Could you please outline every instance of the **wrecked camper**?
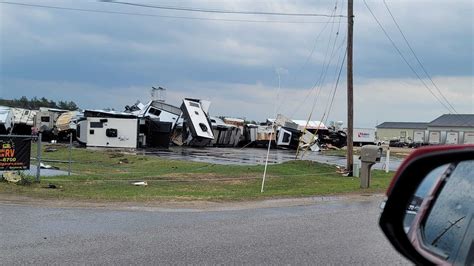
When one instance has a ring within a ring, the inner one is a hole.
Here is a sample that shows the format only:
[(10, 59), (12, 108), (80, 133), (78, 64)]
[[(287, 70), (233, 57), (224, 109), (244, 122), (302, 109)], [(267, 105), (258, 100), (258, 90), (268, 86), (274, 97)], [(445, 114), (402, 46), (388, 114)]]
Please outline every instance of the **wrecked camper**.
[(13, 126), (13, 120), (14, 122), (13, 113), (10, 107), (8, 107), (0, 106), (0, 134), (8, 134), (10, 133)]
[(183, 145), (194, 146), (206, 146), (210, 145), (214, 138), (214, 136), (211, 124), (208, 113), (210, 102), (201, 100), (185, 98), (181, 106), (183, 120), (182, 129), (182, 138), (181, 142)]
[(59, 140), (60, 139), (65, 139), (67, 138), (69, 134), (73, 134), (73, 138), (75, 136), (76, 132), (77, 124), (80, 119), (83, 118), (83, 113), (78, 111), (69, 111), (64, 113), (63, 113), (57, 118), (56, 123), (56, 127)]
[(20, 135), (27, 135), (31, 134), (35, 119), (37, 111), (27, 109), (19, 108), (10, 108), (13, 113), (13, 124), (12, 133)]
[(139, 130), (138, 143), (139, 147), (156, 148), (168, 148), (170, 144), (172, 129), (175, 127), (182, 112), (180, 108), (174, 106), (158, 100), (154, 100), (145, 105), (139, 102), (131, 106), (126, 106), (126, 111), (137, 116), (139, 120)]
[[(227, 123), (231, 119), (227, 118), (223, 120), (217, 117), (211, 117), (210, 120), (211, 121), (214, 138), (211, 142), (212, 146), (221, 147), (234, 147), (238, 146), (241, 141), (242, 134), (242, 130), (240, 126), (239, 126), (234, 123)], [(233, 122), (237, 119), (232, 119)], [(243, 119), (242, 122), (243, 125)]]
[(164, 122), (168, 122), (172, 124), (172, 127), (174, 127), (178, 120), (182, 112), (180, 108), (174, 106), (161, 101), (150, 101), (148, 104), (144, 105), (139, 102), (131, 107), (126, 107), (126, 112), (130, 112), (130, 113), (134, 114), (140, 118), (150, 117), (152, 119)]
[(137, 148), (138, 132), (138, 118), (134, 115), (127, 113), (114, 112), (95, 110), (84, 110), (84, 118), (78, 122), (77, 127), (76, 135), (78, 142), (88, 147), (104, 147), (127, 148)]
[(56, 122), (60, 115), (68, 111), (66, 110), (50, 108), (45, 108), (41, 107), (36, 113), (34, 121), (34, 126), (39, 132), (43, 133), (43, 139), (47, 139), (54, 138), (59, 134), (56, 127)]

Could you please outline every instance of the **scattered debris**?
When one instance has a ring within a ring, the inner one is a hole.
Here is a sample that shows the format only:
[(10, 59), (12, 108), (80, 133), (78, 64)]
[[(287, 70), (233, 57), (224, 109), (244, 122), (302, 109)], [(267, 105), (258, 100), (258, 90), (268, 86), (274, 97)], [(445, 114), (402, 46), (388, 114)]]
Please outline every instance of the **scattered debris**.
[(22, 176), (17, 172), (7, 171), (8, 172), (4, 172), (3, 175), (2, 174), (4, 180), (10, 183), (18, 183), (22, 180)]
[(129, 162), (130, 161), (126, 158), (122, 159), (120, 159), (119, 162), (119, 164), (128, 164)]
[(49, 165), (43, 164), (45, 163), (40, 163), (40, 168), (43, 169), (52, 169), (59, 170), (59, 167)]
[(55, 185), (53, 184), (49, 184), (46, 186), (42, 188), (51, 189), (55, 189), (59, 188)]
[(130, 183), (135, 186), (148, 186), (148, 183), (145, 181), (137, 181)]

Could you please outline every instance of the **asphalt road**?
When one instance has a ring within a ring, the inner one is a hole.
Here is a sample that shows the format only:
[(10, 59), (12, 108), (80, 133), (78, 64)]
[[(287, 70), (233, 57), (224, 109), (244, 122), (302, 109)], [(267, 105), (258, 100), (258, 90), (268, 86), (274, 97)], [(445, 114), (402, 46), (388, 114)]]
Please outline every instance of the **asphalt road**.
[(377, 226), (379, 211), (378, 206), (382, 197), (370, 197), (366, 200), (334, 199), (329, 201), (315, 202), (301, 206), (280, 206), (269, 208), (229, 209), (200, 210), (194, 209), (168, 209), (136, 208), (132, 210), (116, 210), (92, 208), (63, 208), (30, 206), (0, 203), (0, 265), (47, 264), (134, 264), (280, 264), (388, 265), (409, 263), (394, 251)]

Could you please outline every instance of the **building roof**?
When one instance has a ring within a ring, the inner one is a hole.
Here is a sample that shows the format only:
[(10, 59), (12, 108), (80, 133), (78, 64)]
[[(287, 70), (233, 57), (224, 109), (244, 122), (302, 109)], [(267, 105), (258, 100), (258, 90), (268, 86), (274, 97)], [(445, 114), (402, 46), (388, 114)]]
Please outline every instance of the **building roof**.
[(382, 128), (389, 129), (426, 129), (428, 125), (428, 123), (424, 122), (385, 122), (375, 127), (382, 129)]
[(428, 126), (433, 127), (474, 127), (474, 114), (445, 114), (428, 123)]

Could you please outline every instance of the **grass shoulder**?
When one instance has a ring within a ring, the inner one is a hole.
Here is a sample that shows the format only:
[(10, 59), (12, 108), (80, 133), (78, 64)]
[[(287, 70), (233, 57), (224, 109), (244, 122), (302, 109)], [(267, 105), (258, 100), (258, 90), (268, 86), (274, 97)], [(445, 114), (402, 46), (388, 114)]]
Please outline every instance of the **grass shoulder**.
[[(171, 160), (150, 156), (146, 156), (120, 152), (115, 150), (94, 150), (75, 148), (72, 152), (72, 176), (66, 176), (43, 177), (40, 183), (22, 186), (0, 182), (0, 194), (14, 194), (40, 198), (57, 199), (70, 199), (100, 201), (191, 201), (195, 200), (216, 201), (229, 201), (252, 200), (272, 198), (318, 196), (323, 195), (338, 195), (348, 193), (376, 193), (385, 191), (393, 174), (381, 171), (373, 170), (370, 189), (359, 189), (359, 178), (344, 177), (339, 174), (335, 166), (308, 161), (293, 161), (269, 166), (264, 193), (260, 193), (260, 187), (263, 170), (263, 166), (251, 166), (223, 165), (185, 161)], [(52, 160), (65, 160), (68, 156), (68, 150), (61, 146), (56, 146), (57, 151), (43, 154), (45, 159)], [(132, 186), (131, 181), (143, 180), (147, 182), (148, 186)], [(67, 169), (67, 163), (48, 163), (63, 169)], [(54, 184), (57, 189), (47, 189), (48, 184)]]

